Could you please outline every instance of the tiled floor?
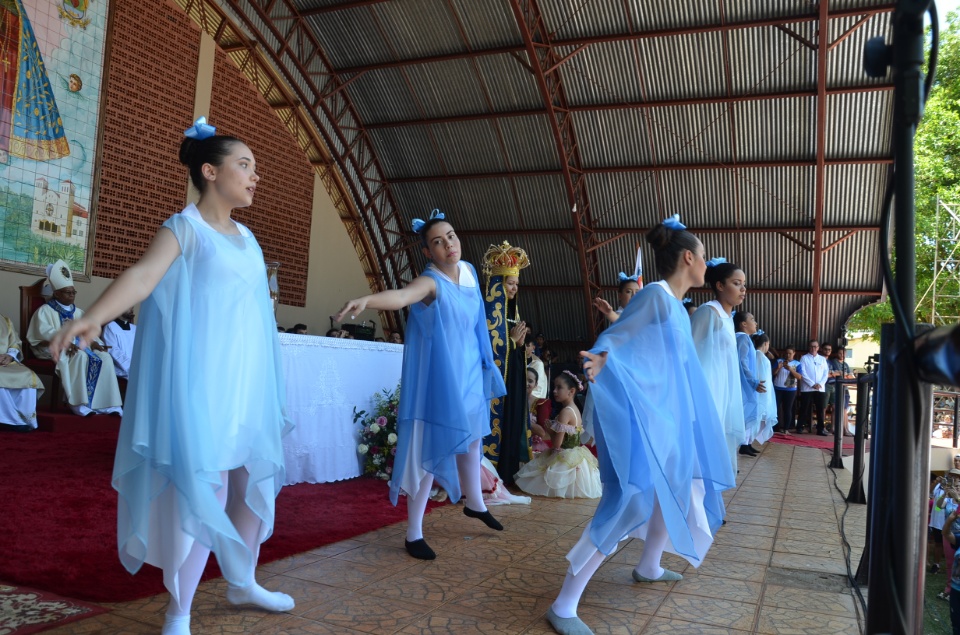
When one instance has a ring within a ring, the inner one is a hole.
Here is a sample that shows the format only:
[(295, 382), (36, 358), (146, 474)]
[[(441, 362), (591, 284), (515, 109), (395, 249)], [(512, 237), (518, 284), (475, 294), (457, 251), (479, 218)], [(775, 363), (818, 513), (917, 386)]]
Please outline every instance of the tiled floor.
[[(298, 603), (292, 613), (274, 614), (234, 608), (225, 602), (223, 580), (202, 584), (194, 606), (193, 635), (240, 633), (277, 634), (536, 634), (553, 633), (543, 616), (564, 579), (565, 556), (592, 515), (595, 502), (535, 498), (531, 505), (493, 508), (507, 529), (496, 533), (463, 516), (459, 506), (440, 507), (425, 518), (425, 536), (438, 554), (437, 561), (420, 563), (403, 552), (403, 523), (261, 567), (259, 578), (263, 586), (291, 594)], [(829, 457), (820, 450), (768, 444), (758, 459), (742, 459), (738, 490), (728, 492), (728, 523), (720, 530), (703, 566), (695, 570), (677, 557), (666, 555), (664, 564), (685, 576), (677, 583), (638, 586), (629, 575), (642, 550), (642, 541), (630, 540), (602, 566), (587, 589), (580, 606), (580, 617), (599, 634), (656, 634), (660, 633), (859, 634), (857, 600), (846, 585), (839, 522), (846, 506), (834, 486), (834, 472), (827, 468)], [(109, 606), (112, 612), (49, 633), (158, 633), (163, 619), (165, 596)], [(852, 505), (846, 516), (846, 534), (854, 545), (854, 570), (863, 544), (865, 507)], [(843, 492), (849, 487), (849, 472), (838, 471)]]

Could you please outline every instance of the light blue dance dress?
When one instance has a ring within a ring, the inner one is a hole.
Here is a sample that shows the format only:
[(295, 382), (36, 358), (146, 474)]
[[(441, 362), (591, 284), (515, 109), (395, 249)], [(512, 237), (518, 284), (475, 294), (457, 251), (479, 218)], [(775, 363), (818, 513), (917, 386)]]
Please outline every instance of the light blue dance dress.
[[(756, 349), (749, 334), (737, 331), (736, 338), (741, 395), (744, 413), (744, 437), (741, 443), (750, 444), (759, 432), (761, 422), (760, 411), (760, 398), (767, 395), (756, 392), (761, 378), (758, 375)], [(768, 384), (767, 389), (771, 389)]]
[(710, 389), (702, 398), (707, 399), (711, 394), (724, 429), (725, 441), (733, 474), (737, 471), (738, 449), (745, 435), (743, 401), (740, 387), (738, 353), (732, 315), (727, 313), (716, 299), (701, 305), (690, 319), (694, 344)]
[(462, 497), (455, 455), (467, 453), (470, 444), (490, 433), (490, 400), (507, 393), (500, 372), (494, 364), (483, 301), (473, 266), (462, 261), (458, 263), (459, 279), (456, 283), (431, 265), (421, 274), (434, 279), (436, 286), (436, 297), (430, 304), (418, 303), (411, 307), (407, 327), (402, 368), (397, 450), (390, 486), (390, 499), (396, 505), (401, 488), (411, 497), (416, 495), (421, 481), (429, 473), (433, 474), (436, 484), (444, 488), (453, 503)]
[(724, 433), (693, 343), (687, 311), (663, 281), (646, 285), (631, 301), (617, 322), (602, 333), (591, 353), (607, 353), (605, 366), (591, 387), (593, 432), (596, 441), (603, 492), (594, 517), (567, 558), (575, 575), (598, 550), (608, 556), (615, 550), (618, 542), (628, 537), (644, 538), (655, 503), (659, 502), (670, 540), (666, 550), (680, 555), (696, 566), (702, 561), (725, 514), (721, 492), (733, 486), (735, 481), (724, 447)]
[(762, 445), (774, 435), (773, 428), (778, 424), (778, 410), (775, 391), (773, 387), (772, 368), (770, 361), (762, 351), (756, 350), (757, 377), (764, 382), (768, 392), (759, 395), (758, 402), (758, 416), (761, 421), (758, 433), (753, 439)]
[(262, 520), (259, 541), (264, 542), (273, 532), (275, 498), (285, 478), (281, 436), (293, 427), (284, 413), (285, 394), (276, 325), (269, 296), (263, 254), (251, 231), (238, 224), (241, 235), (223, 235), (204, 222), (195, 206), (191, 205), (162, 224), (177, 238), (181, 251), (149, 298), (142, 303), (113, 475), (113, 486), (118, 492), (118, 543), (121, 562), (133, 574), (145, 562), (164, 569), (164, 583), (172, 595), (179, 598), (178, 572), (196, 539), (214, 552), (225, 578), (234, 585), (247, 585), (258, 555), (249, 551), (215, 496), (223, 472), (245, 466), (249, 473), (245, 502)]

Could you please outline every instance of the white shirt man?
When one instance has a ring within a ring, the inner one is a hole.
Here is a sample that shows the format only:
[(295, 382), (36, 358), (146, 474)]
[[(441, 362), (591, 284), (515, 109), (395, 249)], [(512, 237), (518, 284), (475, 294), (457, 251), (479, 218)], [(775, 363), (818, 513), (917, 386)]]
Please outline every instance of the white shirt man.
[(825, 388), (829, 371), (826, 358), (818, 354), (820, 344), (815, 340), (811, 340), (808, 344), (808, 353), (802, 356), (800, 363), (801, 381), (800, 379), (801, 414), (799, 428), (801, 432), (805, 427), (809, 432), (812, 422), (812, 409), (816, 407), (817, 419), (817, 434), (821, 436), (828, 436), (824, 429), (826, 398)]
[(110, 347), (109, 352), (114, 361), (115, 370), (118, 377), (128, 378), (136, 330), (136, 325), (132, 323), (135, 309), (131, 308), (118, 318), (104, 327), (103, 334), (103, 339), (106, 345)]

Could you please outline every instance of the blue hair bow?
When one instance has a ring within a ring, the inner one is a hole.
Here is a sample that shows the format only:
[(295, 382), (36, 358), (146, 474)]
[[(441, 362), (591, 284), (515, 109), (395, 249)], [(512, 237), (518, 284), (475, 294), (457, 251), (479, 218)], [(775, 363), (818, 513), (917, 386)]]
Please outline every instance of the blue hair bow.
[[(412, 228), (415, 233), (419, 233), (423, 226), (428, 222), (418, 218), (414, 218), (412, 222)], [(444, 219), (445, 217), (444, 213), (440, 212), (439, 209), (434, 209), (431, 213), (428, 220), (439, 219)]]
[(663, 220), (663, 225), (669, 228), (678, 231), (686, 230), (686, 226), (680, 222), (680, 218), (679, 214), (674, 214), (673, 216)]
[(214, 126), (207, 124), (205, 116), (201, 116), (195, 121), (193, 125), (184, 132), (184, 136), (197, 140), (202, 140), (214, 136), (216, 133), (216, 129)]
[(763, 335), (765, 334), (763, 330), (759, 329), (758, 329), (755, 334), (758, 335)]
[(685, 298), (681, 301), (683, 305), (692, 304), (693, 302), (694, 301), (690, 298)]
[(634, 282), (638, 281), (638, 275), (628, 276), (623, 272), (619, 272), (618, 277), (618, 281), (621, 283), (629, 281), (633, 281)]
[(711, 259), (706, 262), (707, 267), (714, 267), (727, 262), (727, 260), (723, 257), (716, 257)]

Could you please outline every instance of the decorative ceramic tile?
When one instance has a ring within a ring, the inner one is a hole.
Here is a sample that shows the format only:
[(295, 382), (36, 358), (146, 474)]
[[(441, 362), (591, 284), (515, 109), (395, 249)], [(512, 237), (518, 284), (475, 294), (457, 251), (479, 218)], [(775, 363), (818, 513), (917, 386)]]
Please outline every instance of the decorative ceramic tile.
[(766, 538), (773, 538), (777, 533), (777, 527), (769, 525), (760, 525), (738, 522), (736, 518), (728, 517), (727, 523), (717, 530), (717, 536), (727, 533), (745, 534), (753, 536), (758, 536)]
[(284, 573), (287, 576), (351, 590), (356, 589), (391, 575), (396, 571), (355, 563), (347, 563), (341, 560), (324, 559)]
[(565, 575), (561, 574), (551, 574), (525, 569), (522, 562), (515, 567), (508, 569), (480, 583), (477, 588), (500, 591), (522, 595), (531, 595), (546, 598), (551, 600), (555, 599), (563, 583)]
[(390, 599), (413, 606), (422, 607), (424, 611), (432, 610), (447, 602), (460, 597), (464, 593), (468, 592), (475, 585), (465, 585), (455, 579), (431, 578), (420, 575), (411, 576), (404, 571), (363, 588), (362, 593), (370, 596)]
[(154, 635), (158, 632), (159, 626), (140, 622), (118, 615), (108, 613), (96, 616), (91, 618), (70, 623), (60, 627), (43, 631), (46, 635)]
[(342, 627), (375, 634), (392, 633), (421, 617), (426, 611), (422, 608), (360, 592), (352, 593), (325, 604), (303, 615), (304, 618), (337, 627)]
[[(270, 635), (363, 635), (363, 632), (347, 628), (341, 625), (333, 625), (317, 622), (303, 618), (294, 616), (276, 625), (272, 631), (270, 631)], [(261, 635), (268, 635), (264, 633)]]
[(859, 635), (860, 631), (855, 617), (844, 617), (762, 606), (757, 629), (757, 633), (776, 635)]
[(737, 602), (757, 604), (760, 599), (762, 587), (760, 583), (702, 575), (698, 575), (688, 572), (681, 581), (677, 582), (672, 592), (676, 593), (727, 600)]
[[(634, 614), (630, 612), (607, 609), (602, 609), (581, 605), (578, 611), (578, 615), (595, 633), (607, 635), (633, 635), (642, 631), (646, 624), (651, 618), (646, 615)], [(522, 635), (555, 635), (555, 632), (544, 616), (526, 630)]]
[(375, 544), (366, 544), (360, 547), (333, 556), (334, 559), (378, 567), (385, 567), (397, 570), (409, 567), (416, 563), (407, 553), (402, 545), (398, 547)]
[(758, 607), (754, 604), (734, 602), (725, 600), (677, 594), (670, 594), (664, 601), (656, 613), (657, 616), (672, 619), (689, 619), (694, 615), (698, 623), (707, 625), (751, 631), (755, 622)]
[(463, 588), (474, 586), (504, 570), (507, 566), (489, 562), (472, 562), (466, 563), (456, 558), (439, 557), (433, 561), (423, 561), (402, 572), (410, 576), (422, 576), (430, 579), (451, 581)]
[(711, 559), (709, 552), (707, 558), (696, 571), (698, 575), (706, 575), (716, 577), (755, 582), (762, 582), (764, 578), (766, 569), (763, 565)]
[(324, 546), (307, 552), (309, 553), (326, 557), (332, 556), (364, 545), (369, 543), (366, 542), (350, 539)]
[(821, 613), (846, 617), (856, 617), (856, 612), (855, 600), (850, 592), (840, 593), (817, 591), (768, 584), (764, 591), (763, 606), (817, 613)]
[(733, 521), (748, 524), (776, 527), (778, 524), (778, 517), (770, 516), (760, 514), (744, 513), (734, 513), (728, 512), (726, 519), (728, 522)]
[(498, 616), (494, 614), (484, 617), (476, 617), (440, 608), (398, 631), (397, 635), (513, 635), (520, 634), (524, 626), (518, 626), (514, 623), (505, 624), (497, 620)]
[(596, 580), (592, 580), (588, 585), (581, 599), (580, 606), (591, 606), (603, 609), (612, 609), (651, 615), (655, 612), (665, 598), (672, 583), (640, 584), (631, 580), (630, 584), (615, 584)]
[(476, 588), (468, 594), (443, 605), (443, 611), (480, 618), (491, 619), (494, 615), (496, 622), (515, 629), (528, 626), (539, 615), (544, 614), (554, 600), (530, 595), (519, 595), (501, 590)]
[(780, 552), (822, 557), (843, 559), (844, 553), (838, 537), (827, 534), (811, 534), (804, 540), (776, 540), (775, 551)]
[(722, 545), (753, 548), (764, 550), (773, 550), (774, 540), (772, 537), (764, 537), (748, 533), (735, 533), (728, 531), (719, 531), (714, 539), (714, 547)]
[(843, 559), (825, 558), (812, 556), (774, 552), (774, 554), (771, 562), (771, 566), (809, 571), (842, 575), (846, 575), (846, 566)]

